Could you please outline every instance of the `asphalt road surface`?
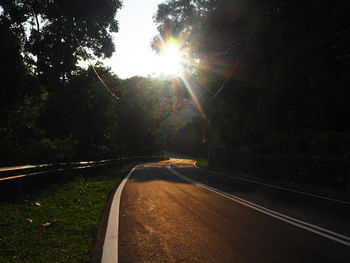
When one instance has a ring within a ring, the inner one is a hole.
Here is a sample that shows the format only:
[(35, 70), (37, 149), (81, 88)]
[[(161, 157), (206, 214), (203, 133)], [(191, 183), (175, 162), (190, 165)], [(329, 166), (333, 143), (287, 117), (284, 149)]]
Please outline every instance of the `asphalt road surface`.
[(119, 221), (119, 263), (164, 262), (228, 262), (232, 263), (263, 262), (331, 262), (350, 262), (350, 204), (329, 200), (288, 191), (268, 186), (240, 180), (195, 168), (191, 159), (173, 159), (138, 167), (127, 181), (121, 195)]

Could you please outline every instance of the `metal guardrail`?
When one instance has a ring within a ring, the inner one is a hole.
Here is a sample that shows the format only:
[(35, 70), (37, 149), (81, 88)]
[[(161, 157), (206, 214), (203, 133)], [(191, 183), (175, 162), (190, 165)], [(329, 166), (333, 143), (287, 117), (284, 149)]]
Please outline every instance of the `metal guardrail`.
[(91, 161), (72, 162), (64, 163), (60, 163), (42, 164), (38, 164), (34, 165), (32, 164), (16, 166), (6, 167), (0, 167), (0, 173), (5, 172), (18, 170), (22, 170), (38, 168), (50, 167), (57, 166), (79, 165), (92, 164), (92, 163), (103, 162), (112, 161), (118, 159), (107, 159), (109, 160)]
[(157, 157), (155, 156), (134, 156), (130, 157), (126, 157), (115, 159), (111, 159), (95, 161), (87, 161), (75, 162), (63, 163), (41, 164), (34, 165), (28, 164), (30, 165), (25, 165), (6, 167), (0, 167), (0, 183), (4, 181), (12, 180), (31, 176), (55, 172), (79, 169), (89, 168), (107, 165), (115, 162), (126, 161), (135, 159)]

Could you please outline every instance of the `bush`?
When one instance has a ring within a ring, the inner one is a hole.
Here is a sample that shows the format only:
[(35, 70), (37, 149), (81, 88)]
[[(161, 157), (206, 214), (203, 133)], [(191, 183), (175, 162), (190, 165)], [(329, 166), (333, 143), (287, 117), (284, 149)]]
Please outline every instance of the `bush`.
[(33, 162), (50, 162), (69, 161), (73, 159), (77, 151), (76, 144), (78, 144), (69, 137), (62, 139), (58, 138), (50, 139), (45, 138), (41, 140), (31, 147), (26, 149), (26, 157)]
[(254, 174), (263, 177), (267, 177), (310, 184), (312, 185), (337, 188), (342, 189), (350, 189), (350, 158), (347, 156), (328, 156), (302, 155), (265, 154), (257, 153), (256, 148), (250, 148), (238, 150), (231, 149), (231, 150), (221, 148), (215, 150), (213, 164), (215, 166), (223, 166)]

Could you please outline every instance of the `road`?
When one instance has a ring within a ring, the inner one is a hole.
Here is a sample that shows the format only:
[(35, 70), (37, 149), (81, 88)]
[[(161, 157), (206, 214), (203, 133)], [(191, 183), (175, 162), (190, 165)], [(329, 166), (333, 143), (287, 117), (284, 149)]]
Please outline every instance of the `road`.
[(172, 159), (172, 160), (139, 166), (125, 183), (120, 199), (119, 220), (118, 260), (122, 263), (159, 262), (236, 262), (240, 263), (255, 262), (350, 262), (350, 204), (338, 202), (288, 191), (268, 186), (240, 180), (195, 168), (191, 159)]

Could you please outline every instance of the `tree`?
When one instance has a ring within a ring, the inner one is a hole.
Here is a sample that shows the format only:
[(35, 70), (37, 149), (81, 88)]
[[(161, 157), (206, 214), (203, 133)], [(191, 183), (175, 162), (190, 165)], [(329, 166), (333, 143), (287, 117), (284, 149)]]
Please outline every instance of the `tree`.
[[(88, 75), (77, 66), (78, 61), (90, 58), (102, 58), (111, 56), (114, 50), (111, 34), (119, 29), (115, 16), (116, 11), (122, 6), (118, 0), (88, 1), (75, 0), (71, 1), (27, 0), (10, 1), (0, 0), (0, 32), (2, 36), (0, 42), (2, 48), (1, 59), (7, 62), (2, 64), (0, 69), (1, 99), (1, 116), (0, 127), (1, 137), (0, 146), (4, 163), (53, 161), (68, 160), (91, 157), (93, 151), (98, 153), (93, 157), (110, 155), (112, 150), (102, 145), (109, 145), (112, 126), (108, 115), (115, 109), (103, 108), (106, 104), (105, 91), (101, 89), (94, 70), (90, 70)], [(87, 106), (84, 102), (99, 105), (101, 111), (93, 110), (93, 116), (98, 120), (85, 127), (85, 133), (79, 133), (77, 122), (83, 122), (74, 111), (72, 116), (62, 108), (73, 109), (71, 104), (73, 98), (77, 99), (76, 107), (81, 109)], [(114, 84), (116, 78), (102, 69), (96, 69)], [(89, 89), (81, 90), (80, 84), (85, 84)], [(86, 101), (80, 100), (74, 96), (87, 97)], [(67, 121), (71, 117), (76, 117), (75, 123)], [(94, 87), (87, 85), (85, 81), (94, 82)], [(88, 146), (92, 146), (88, 151), (84, 151)], [(96, 127), (99, 120), (100, 127)], [(87, 141), (86, 146), (82, 141)]]
[[(260, 147), (263, 152), (299, 153), (314, 152), (314, 146), (323, 143), (315, 141), (302, 147), (295, 141), (304, 140), (310, 134), (325, 136), (335, 130), (340, 138), (350, 127), (345, 119), (350, 109), (345, 101), (349, 99), (349, 93), (345, 83), (349, 82), (345, 69), (348, 65), (348, 53), (349, 39), (346, 34), (350, 27), (345, 13), (349, 10), (350, 4), (345, 1), (334, 2), (329, 0), (313, 1), (302, 3), (286, 0), (256, 1), (228, 1), (224, 0), (210, 1), (178, 1), (172, 0), (159, 5), (155, 18), (160, 35), (165, 38), (169, 35), (186, 39), (186, 44), (191, 50), (193, 56), (199, 59), (197, 74), (202, 86), (208, 87), (209, 92), (205, 91), (209, 100), (225, 84), (216, 99), (214, 114), (214, 131), (215, 143), (223, 152), (225, 148)], [(325, 147), (321, 154), (334, 153), (344, 153), (344, 149), (335, 151), (333, 147)], [(291, 140), (295, 146), (278, 143), (285, 137), (285, 141)]]
[[(47, 84), (50, 89), (56, 88), (65, 84), (77, 67), (78, 60), (85, 60), (93, 56), (88, 51), (92, 52), (95, 57), (110, 57), (114, 51), (114, 45), (112, 41), (111, 33), (118, 31), (118, 24), (115, 18), (116, 11), (122, 6), (119, 0), (107, 0), (99, 1), (93, 0), (85, 1), (81, 0), (65, 1), (50, 1), (46, 0), (42, 1), (35, 0), (25, 1), (1, 1), (0, 4), (3, 8), (5, 17), (9, 20), (11, 24), (18, 32), (18, 39), (25, 50), (34, 56), (36, 60), (34, 64), (41, 81)], [(30, 28), (30, 33), (28, 39), (24, 36), (24, 27)], [(83, 49), (87, 49), (86, 53)]]
[(170, 116), (176, 114), (182, 109), (188, 105), (188, 100), (179, 81), (159, 80), (140, 77), (133, 77), (123, 81), (123, 100), (121, 100), (121, 123), (122, 141), (129, 146), (129, 150), (141, 153), (150, 153), (160, 151), (162, 147), (162, 136), (160, 130), (161, 127)]

